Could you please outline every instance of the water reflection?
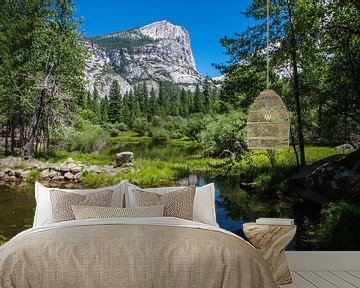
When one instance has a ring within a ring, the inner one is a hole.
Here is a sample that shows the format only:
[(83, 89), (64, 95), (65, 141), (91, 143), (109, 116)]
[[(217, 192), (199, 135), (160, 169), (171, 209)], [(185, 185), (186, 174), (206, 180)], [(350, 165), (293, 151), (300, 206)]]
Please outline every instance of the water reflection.
[[(215, 177), (206, 175), (189, 175), (189, 177), (179, 180), (179, 185), (193, 185), (202, 186), (214, 182), (216, 194), (216, 209), (217, 221), (220, 227), (233, 232), (238, 235), (244, 237), (242, 229), (243, 223), (252, 222), (261, 217), (288, 218), (294, 218), (298, 228), (296, 236), (287, 249), (305, 250), (314, 248), (305, 246), (302, 240), (307, 228), (304, 224), (305, 220), (313, 222), (318, 220), (320, 210), (322, 206), (309, 202), (303, 201), (296, 197), (283, 197), (276, 195), (267, 195), (262, 193), (248, 192), (240, 188), (240, 181), (239, 177), (233, 176), (219, 176)], [(0, 236), (6, 240), (10, 239), (18, 233), (32, 226), (35, 208), (34, 185), (14, 186), (8, 186), (0, 185)]]
[(27, 185), (12, 187), (10, 186), (0, 185), (0, 237), (4, 240), (8, 240), (20, 232), (27, 229), (31, 227), (33, 222), (35, 208), (35, 204), (34, 189), (33, 185)]
[(302, 250), (308, 248), (303, 245), (302, 239), (304, 236), (306, 229), (304, 225), (305, 220), (317, 221), (321, 207), (316, 204), (304, 201), (296, 197), (286, 197), (275, 195), (269, 195), (259, 192), (250, 192), (243, 190), (240, 186), (240, 181), (239, 177), (233, 176), (219, 176), (215, 177), (203, 175), (191, 175), (178, 182), (182, 185), (191, 185), (202, 186), (213, 182), (215, 186), (216, 207), (217, 221), (220, 227), (230, 231), (242, 237), (245, 237), (242, 228), (243, 223), (253, 222), (258, 218), (262, 217), (277, 218), (293, 218), (298, 228), (295, 239), (288, 245), (287, 250)]
[(108, 146), (109, 155), (111, 159), (114, 159), (114, 155), (119, 152), (130, 151), (134, 153), (135, 160), (138, 159), (145, 159), (173, 161), (182, 161), (200, 153), (202, 149), (199, 145), (191, 145), (187, 146), (181, 145), (154, 145), (151, 143), (113, 143)]

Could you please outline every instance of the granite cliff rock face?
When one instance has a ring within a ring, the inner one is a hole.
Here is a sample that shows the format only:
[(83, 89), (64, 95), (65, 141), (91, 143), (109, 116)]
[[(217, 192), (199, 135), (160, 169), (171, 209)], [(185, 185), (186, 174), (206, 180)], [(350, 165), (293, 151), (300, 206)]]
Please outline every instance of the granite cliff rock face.
[(84, 44), (90, 51), (91, 56), (87, 62), (86, 67), (86, 79), (88, 82), (88, 90), (92, 92), (95, 86), (102, 96), (108, 95), (112, 80), (118, 80), (122, 93), (128, 91), (136, 85), (145, 81), (149, 89), (153, 88), (157, 90), (159, 81), (170, 81), (179, 85), (188, 90), (194, 90), (197, 84), (204, 80), (204, 79), (196, 69), (195, 63), (191, 48), (189, 34), (184, 28), (173, 24), (167, 21), (160, 21), (138, 28), (114, 33), (102, 36), (92, 37), (85, 40)]

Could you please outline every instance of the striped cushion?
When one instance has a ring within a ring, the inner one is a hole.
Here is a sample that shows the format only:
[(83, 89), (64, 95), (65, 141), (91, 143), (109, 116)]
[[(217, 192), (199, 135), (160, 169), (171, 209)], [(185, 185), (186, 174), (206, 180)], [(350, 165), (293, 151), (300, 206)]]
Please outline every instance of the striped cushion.
[(90, 206), (76, 205), (71, 205), (72, 209), (76, 219), (85, 219), (108, 218), (124, 218), (147, 217), (162, 217), (164, 210), (164, 206), (153, 206), (147, 207), (129, 208), (107, 207)]

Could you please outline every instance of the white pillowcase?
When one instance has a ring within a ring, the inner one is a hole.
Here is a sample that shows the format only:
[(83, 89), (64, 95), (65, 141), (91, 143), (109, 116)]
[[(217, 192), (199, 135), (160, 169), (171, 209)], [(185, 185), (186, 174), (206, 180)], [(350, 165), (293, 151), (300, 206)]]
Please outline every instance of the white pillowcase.
[[(206, 224), (212, 225), (216, 227), (219, 227), (216, 220), (215, 199), (215, 190), (214, 183), (211, 183), (201, 187), (196, 187), (196, 191), (194, 200), (193, 211), (193, 221), (200, 222)], [(140, 189), (144, 191), (150, 192), (157, 193), (161, 195), (178, 190), (185, 188), (186, 187), (172, 187), (150, 188), (144, 188), (142, 189), (139, 187), (130, 183), (126, 183), (127, 188), (125, 194), (126, 208), (133, 208), (138, 207), (133, 195), (132, 190), (135, 189)]]
[[(49, 191), (55, 188), (50, 188), (46, 187), (37, 181), (35, 184), (35, 189), (36, 207), (33, 225), (33, 227), (37, 227), (49, 224), (54, 223), (52, 213), (52, 208)], [(96, 189), (87, 189), (83, 190), (75, 189), (59, 189), (63, 191), (75, 193), (82, 195), (85, 195), (89, 193), (101, 192), (109, 190), (113, 191), (111, 204), (109, 205), (112, 207), (123, 207), (123, 200), (124, 194), (126, 190), (126, 181), (125, 181), (113, 186)]]

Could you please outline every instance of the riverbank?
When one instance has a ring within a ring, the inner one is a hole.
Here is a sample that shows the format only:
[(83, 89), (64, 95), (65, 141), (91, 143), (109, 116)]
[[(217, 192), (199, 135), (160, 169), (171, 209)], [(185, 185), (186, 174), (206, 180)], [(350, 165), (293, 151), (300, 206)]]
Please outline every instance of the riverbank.
[[(40, 155), (39, 159), (25, 162), (18, 159), (3, 159), (0, 163), (0, 181), (4, 181), (5, 174), (9, 181), (22, 181), (33, 182), (39, 180), (49, 180), (55, 184), (68, 181), (75, 182), (84, 187), (92, 188), (114, 184), (124, 179), (143, 186), (156, 186), (171, 185), (177, 180), (191, 173), (200, 173), (215, 176), (233, 175), (239, 177), (239, 183), (252, 183), (256, 190), (284, 192), (288, 191), (288, 179), (297, 169), (295, 155), (293, 149), (283, 149), (277, 150), (273, 153), (257, 150), (246, 153), (241, 160), (231, 157), (222, 159), (203, 156), (203, 151), (200, 144), (185, 138), (170, 141), (164, 146), (152, 145), (150, 137), (144, 136), (140, 137), (130, 131), (119, 136), (111, 138), (110, 143), (103, 149), (95, 153), (81, 153), (58, 150), (53, 151), (48, 155)], [(340, 153), (329, 147), (316, 147), (308, 146), (306, 149), (307, 163), (312, 163), (319, 160)], [(135, 164), (133, 168), (119, 169), (115, 167), (116, 152), (133, 151), (135, 158)]]

